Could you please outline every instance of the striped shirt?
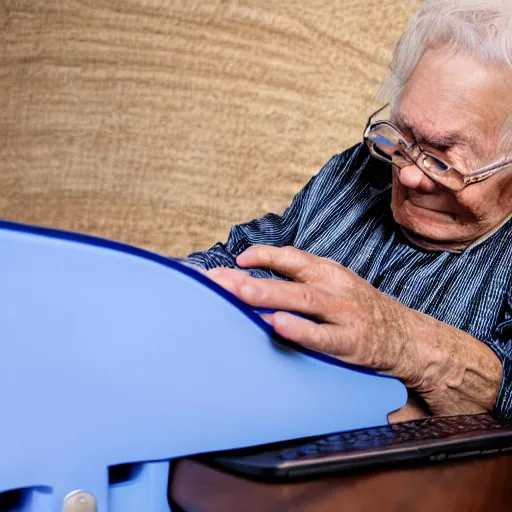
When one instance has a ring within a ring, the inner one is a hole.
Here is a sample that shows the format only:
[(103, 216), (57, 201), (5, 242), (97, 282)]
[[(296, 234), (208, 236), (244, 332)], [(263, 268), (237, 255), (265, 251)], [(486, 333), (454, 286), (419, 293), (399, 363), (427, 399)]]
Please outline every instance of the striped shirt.
[[(206, 269), (222, 266), (236, 267), (235, 257), (251, 245), (260, 244), (279, 246), (290, 245), (313, 254), (331, 259), (351, 269), (379, 290), (404, 304), (464, 331), (490, 346), (503, 363), (503, 381), (496, 404), (496, 414), (503, 419), (512, 419), (512, 220), (508, 221), (490, 237), (462, 252), (444, 252), (423, 250), (409, 243), (392, 217), (391, 207), (391, 169), (389, 165), (371, 158), (365, 144), (360, 144), (341, 154), (333, 157), (322, 169), (297, 195), (282, 215), (270, 213), (261, 218), (233, 227), (225, 244), (218, 243), (208, 250), (191, 254), (185, 261)], [(252, 268), (249, 273), (257, 277), (284, 278), (271, 271)]]

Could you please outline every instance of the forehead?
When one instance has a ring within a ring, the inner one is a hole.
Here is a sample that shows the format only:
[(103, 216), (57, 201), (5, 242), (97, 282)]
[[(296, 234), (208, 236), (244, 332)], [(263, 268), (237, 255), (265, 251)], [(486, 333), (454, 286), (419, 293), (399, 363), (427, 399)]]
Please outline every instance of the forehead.
[(512, 85), (512, 70), (506, 66), (486, 65), (467, 55), (450, 55), (439, 50), (435, 51), (430, 50), (421, 59), (400, 97), (396, 109), (396, 114), (408, 124), (423, 132), (434, 135), (440, 138), (464, 134), (468, 140), (482, 139), (494, 142), (506, 119), (512, 111), (512, 96), (510, 92)]

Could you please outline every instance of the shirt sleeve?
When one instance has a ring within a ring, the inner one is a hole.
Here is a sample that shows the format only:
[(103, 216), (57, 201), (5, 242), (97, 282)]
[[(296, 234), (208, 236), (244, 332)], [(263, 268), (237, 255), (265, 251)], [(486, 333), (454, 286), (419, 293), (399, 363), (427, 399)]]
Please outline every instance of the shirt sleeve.
[[(319, 187), (319, 182), (326, 179), (326, 175), (330, 174), (341, 156), (337, 155), (332, 158), (307, 184), (294, 198), (289, 206), (280, 214), (270, 213), (262, 217), (249, 222), (233, 226), (225, 243), (218, 242), (206, 251), (192, 253), (181, 261), (185, 264), (207, 270), (217, 267), (241, 268), (236, 265), (236, 257), (242, 252), (252, 245), (270, 245), (278, 247), (293, 245), (302, 220), (308, 211), (314, 208), (314, 203), (321, 200), (315, 192)], [(285, 279), (285, 277), (270, 270), (262, 269), (241, 269), (256, 277), (276, 278)]]
[(494, 330), (494, 340), (490, 345), (501, 361), (503, 366), (502, 383), (497, 399), (494, 413), (499, 419), (506, 420), (512, 420), (512, 293), (509, 293), (505, 300), (502, 313), (500, 316), (500, 322)]
[[(311, 179), (310, 183), (297, 194), (290, 205), (281, 215), (270, 213), (262, 217), (249, 222), (233, 226), (225, 243), (218, 242), (206, 251), (194, 252), (184, 259), (184, 263), (207, 270), (217, 267), (241, 268), (236, 265), (236, 257), (247, 248), (253, 245), (270, 245), (278, 247), (293, 245), (300, 213), (307, 201), (308, 191), (310, 184), (315, 178)], [(271, 271), (260, 269), (248, 269), (247, 272), (256, 277), (282, 277)]]

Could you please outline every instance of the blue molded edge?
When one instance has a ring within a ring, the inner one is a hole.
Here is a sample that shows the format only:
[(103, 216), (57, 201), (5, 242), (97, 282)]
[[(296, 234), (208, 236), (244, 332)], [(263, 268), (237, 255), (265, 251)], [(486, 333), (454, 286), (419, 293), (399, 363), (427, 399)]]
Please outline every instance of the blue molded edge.
[(232, 304), (267, 333), (273, 339), (279, 343), (323, 362), (362, 373), (387, 378), (394, 379), (394, 377), (382, 374), (367, 368), (343, 362), (335, 357), (306, 348), (282, 337), (249, 306), (234, 295), (198, 271), (171, 258), (140, 248), (120, 242), (80, 233), (60, 230), (41, 226), (22, 224), (0, 218), (0, 230), (5, 230), (25, 233), (79, 243), (103, 248), (128, 254), (145, 259), (183, 273), (200, 282)]

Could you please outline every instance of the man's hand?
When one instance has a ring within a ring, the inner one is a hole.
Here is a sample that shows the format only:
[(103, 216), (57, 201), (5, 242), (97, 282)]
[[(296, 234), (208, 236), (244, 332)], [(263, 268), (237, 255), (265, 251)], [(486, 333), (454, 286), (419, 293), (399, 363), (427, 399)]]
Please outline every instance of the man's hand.
[[(251, 306), (279, 310), (276, 314), (264, 315), (267, 320), (281, 336), (315, 350), (337, 356), (345, 362), (361, 365), (381, 371), (404, 374), (414, 371), (412, 367), (406, 370), (403, 366), (410, 362), (403, 357), (407, 351), (401, 319), (398, 310), (402, 308), (399, 303), (381, 293), (353, 272), (330, 260), (318, 257), (290, 247), (253, 246), (237, 258), (237, 264), (242, 267), (256, 267), (272, 269), (293, 279), (293, 282), (253, 278), (242, 272), (230, 269), (219, 269), (208, 271), (207, 275)], [(285, 312), (292, 311), (317, 319), (318, 323)]]
[[(440, 414), (480, 412), (492, 409), (501, 381), (501, 364), (489, 348), (463, 332), (408, 308), (379, 291), (355, 273), (331, 260), (315, 256), (291, 247), (254, 246), (237, 257), (237, 264), (244, 268), (262, 268), (271, 269), (291, 278), (294, 282), (253, 278), (242, 272), (230, 269), (216, 269), (207, 273), (209, 277), (253, 307), (279, 310), (274, 314), (264, 316), (278, 334), (311, 349), (333, 355), (346, 362), (367, 367), (397, 377), (409, 387), (416, 390), (434, 412)], [(469, 386), (478, 397), (468, 397), (463, 393), (469, 377)], [(287, 313), (291, 311), (313, 318), (316, 322)], [(486, 369), (479, 368), (483, 363)]]

